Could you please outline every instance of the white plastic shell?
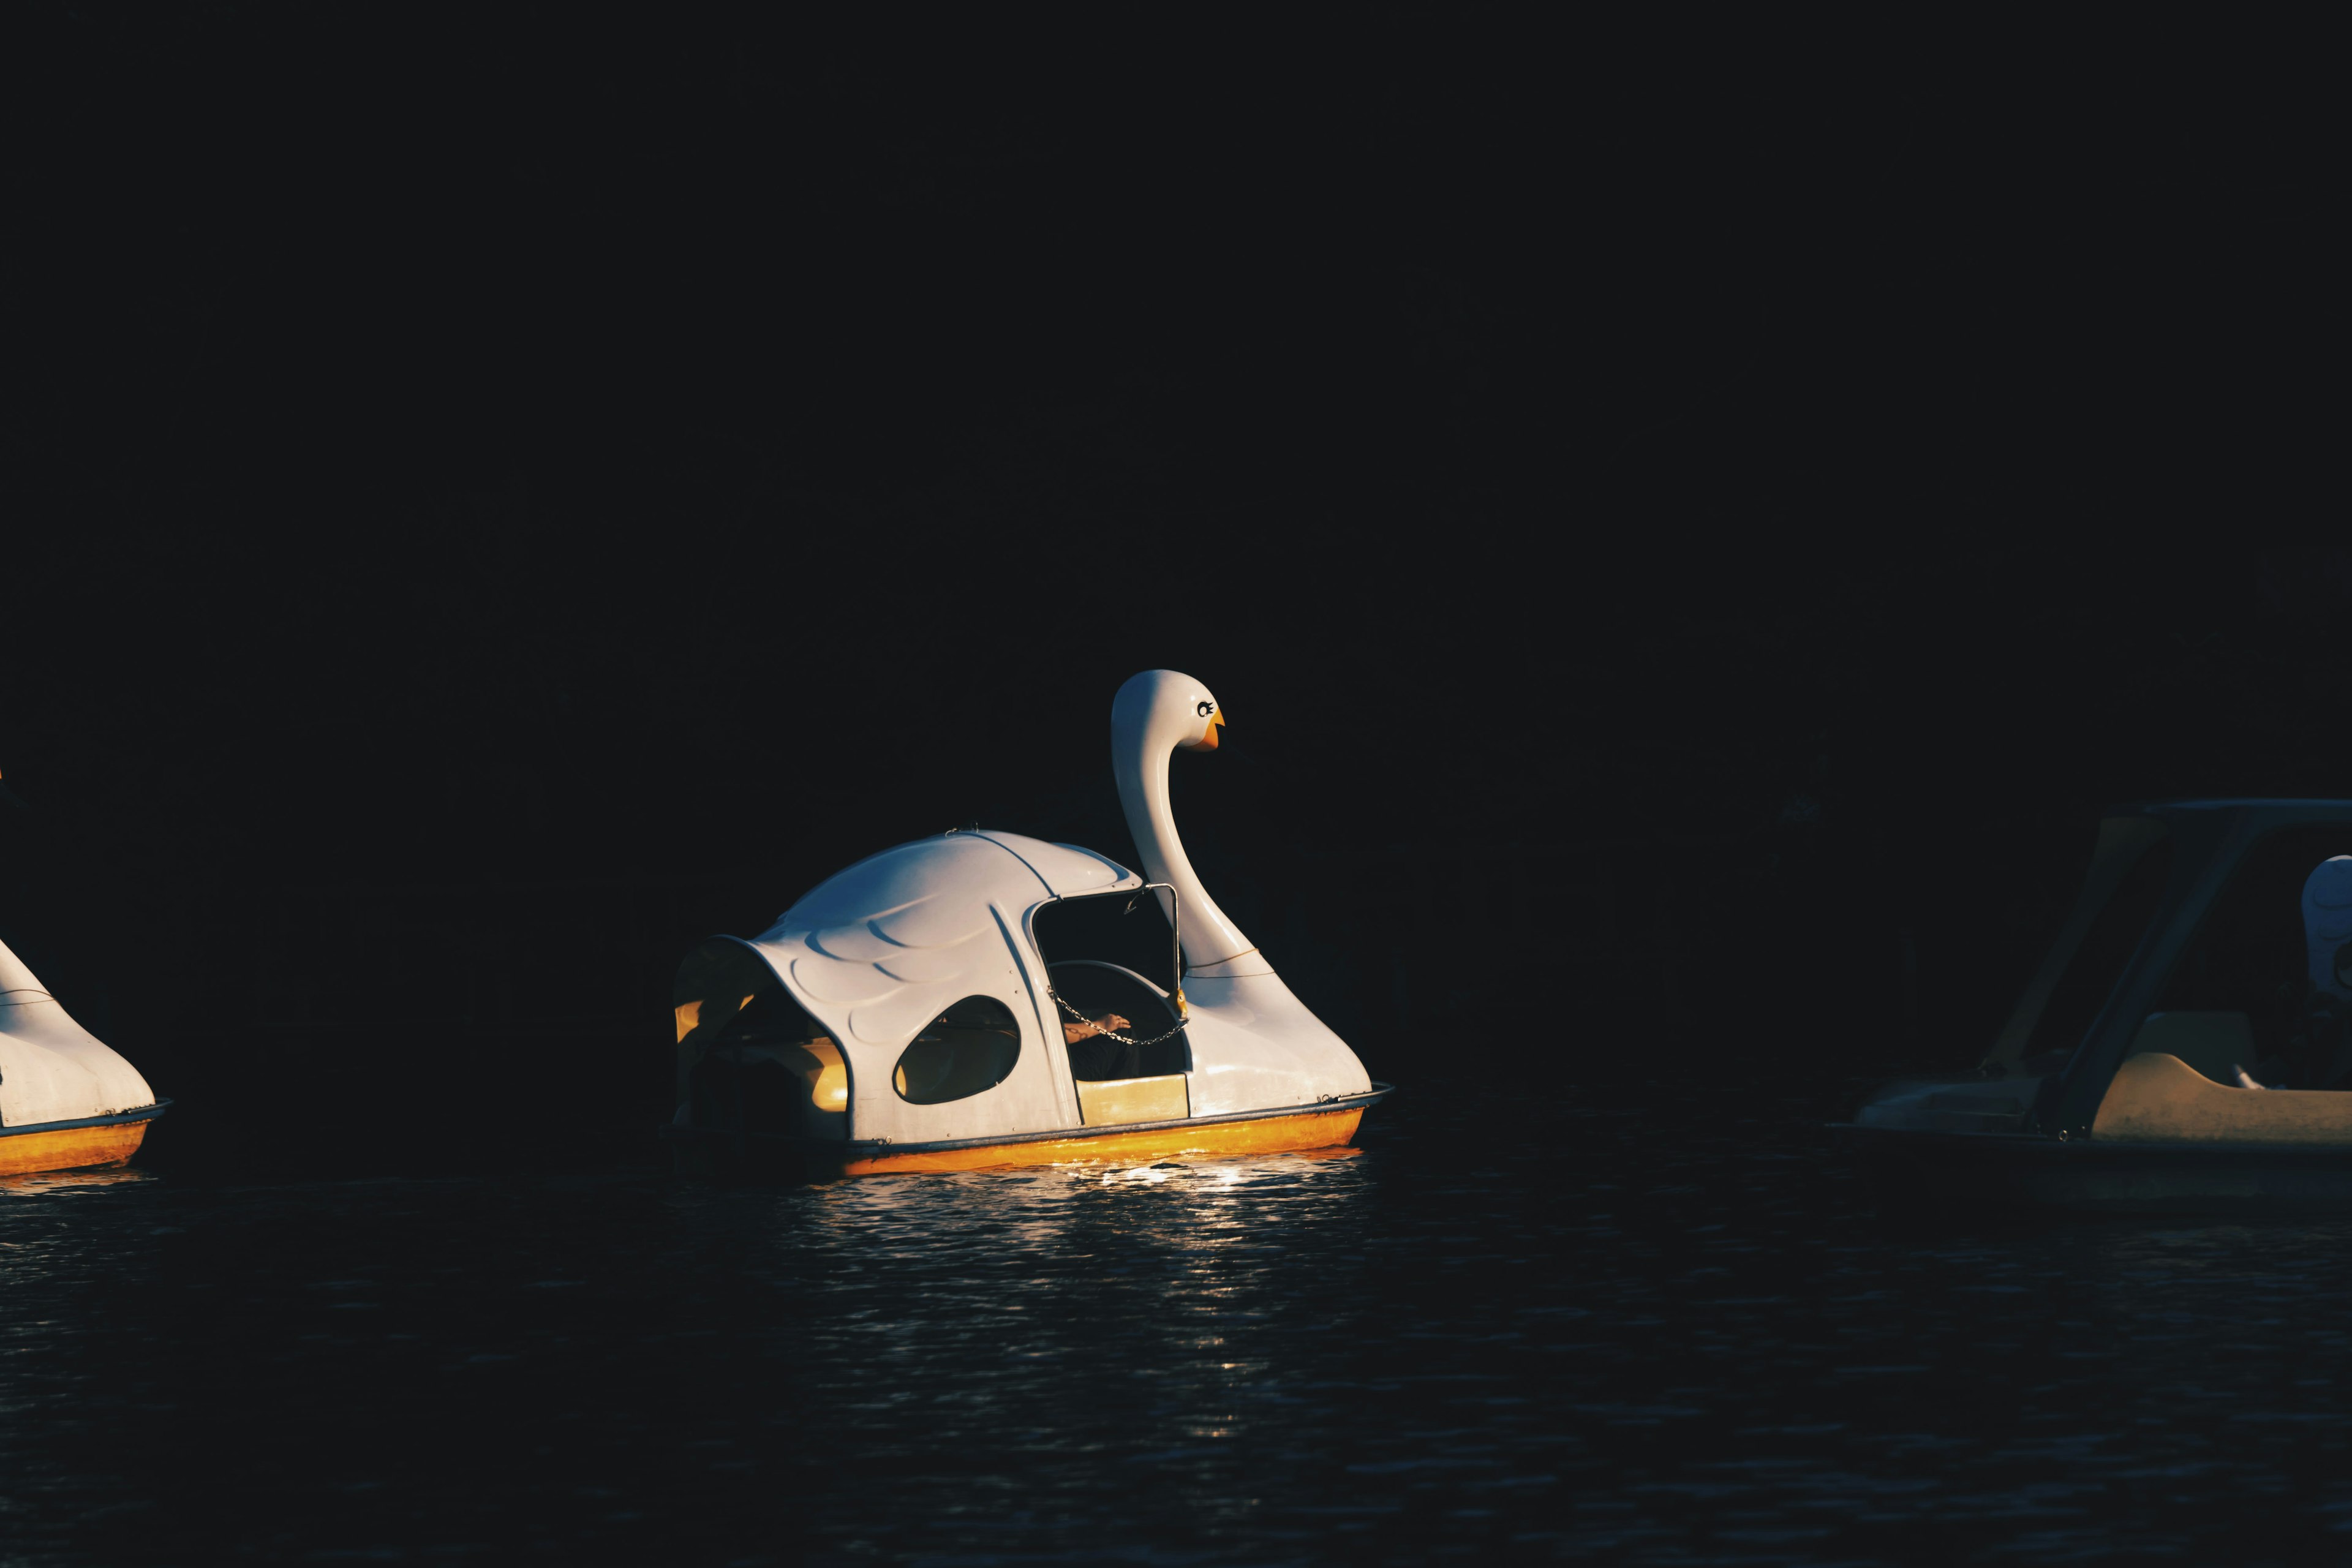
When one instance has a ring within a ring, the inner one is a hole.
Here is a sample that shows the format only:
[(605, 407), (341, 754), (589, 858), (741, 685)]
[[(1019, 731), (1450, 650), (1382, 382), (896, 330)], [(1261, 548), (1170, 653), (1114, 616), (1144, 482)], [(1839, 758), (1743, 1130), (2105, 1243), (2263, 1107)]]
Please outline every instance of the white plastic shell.
[[(1100, 855), (1005, 832), (958, 832), (896, 847), (850, 867), (811, 891), (750, 944), (763, 956), (786, 989), (840, 1044), (850, 1072), (850, 1139), (900, 1143), (979, 1139), (1082, 1126), (1075, 1083), (1031, 922), (1036, 911), (1057, 898), (1141, 889), (1143, 878)], [(1193, 1116), (1293, 1106), (1368, 1090), (1370, 1083), (1356, 1056), (1269, 972), (1235, 978), (1188, 978), (1191, 1109)], [(1012, 1074), (993, 1089), (942, 1105), (912, 1105), (895, 1093), (891, 1075), (899, 1054), (924, 1026), (957, 1000), (985, 994), (1009, 1006), (1022, 1027), (1022, 1054)]]
[(150, 1107), (156, 1100), (145, 1079), (130, 1063), (87, 1031), (43, 988), (36, 976), (4, 943), (0, 943), (0, 1125), (16, 1127), (112, 1115)]

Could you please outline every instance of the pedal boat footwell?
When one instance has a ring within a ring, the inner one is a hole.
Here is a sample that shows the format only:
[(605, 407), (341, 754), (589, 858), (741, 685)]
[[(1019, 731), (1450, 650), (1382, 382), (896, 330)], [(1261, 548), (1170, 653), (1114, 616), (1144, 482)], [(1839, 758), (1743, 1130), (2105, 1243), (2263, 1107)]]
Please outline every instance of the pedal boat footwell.
[(985, 1139), (895, 1144), (886, 1140), (830, 1142), (824, 1140), (677, 1125), (665, 1130), (672, 1138), (763, 1145), (797, 1153), (810, 1178), (989, 1170), (1089, 1162), (1124, 1163), (1334, 1150), (1350, 1144), (1366, 1110), (1393, 1090), (1391, 1085), (1375, 1084), (1370, 1091), (1307, 1105), (1159, 1121), (1066, 1129)]
[(140, 1149), (149, 1125), (173, 1103), (167, 1100), (142, 1108), (106, 1116), (14, 1126), (0, 1126), (0, 1176), (118, 1167), (126, 1163)]

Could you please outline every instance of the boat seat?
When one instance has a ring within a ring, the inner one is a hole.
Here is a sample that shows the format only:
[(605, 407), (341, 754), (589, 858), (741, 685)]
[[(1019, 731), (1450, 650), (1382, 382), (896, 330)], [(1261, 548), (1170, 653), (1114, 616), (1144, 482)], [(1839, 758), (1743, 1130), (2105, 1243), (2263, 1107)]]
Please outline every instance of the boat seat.
[(2095, 1114), (2092, 1130), (2093, 1139), (2145, 1142), (2299, 1144), (2352, 1150), (2352, 1093), (2328, 1090), (2261, 1090), (2219, 1085), (2167, 1053), (2145, 1053), (2127, 1059), (2118, 1069)]
[(2179, 1011), (2150, 1014), (2137, 1032), (2130, 1056), (2158, 1054), (2175, 1057), (2216, 1083), (2236, 1087), (2235, 1069), (2241, 1066), (2252, 1067), (2256, 1056), (2249, 1016), (2240, 1011)]

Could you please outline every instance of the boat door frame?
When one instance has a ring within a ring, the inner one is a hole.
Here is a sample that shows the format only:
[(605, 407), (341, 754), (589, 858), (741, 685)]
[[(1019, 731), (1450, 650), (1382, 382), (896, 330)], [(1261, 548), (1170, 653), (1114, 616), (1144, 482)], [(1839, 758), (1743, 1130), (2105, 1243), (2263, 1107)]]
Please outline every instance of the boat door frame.
[[(1137, 887), (1073, 894), (1055, 893), (1029, 907), (1023, 919), (1023, 932), (1038, 964), (1039, 987), (1034, 999), (1047, 1052), (1059, 1054), (1059, 1091), (1066, 1087), (1068, 1092), (1066, 1110), (1071, 1127), (1086, 1127), (1084, 1106), (1061, 1026), (1061, 1000), (1052, 985), (1053, 963), (1036, 932), (1036, 920), (1045, 909), (1062, 902), (1112, 898), (1125, 891), (1129, 896), (1129, 912), (1146, 892), (1166, 891), (1170, 901), (1163, 907), (1171, 926), (1173, 991), (1162, 993), (1162, 999), (1175, 1015), (1179, 1032), (1192, 1021), (1181, 986), (1186, 969), (1181, 933), (1181, 892), (1169, 882), (1146, 882)], [(1129, 975), (1154, 992), (1162, 992), (1155, 983), (1122, 965), (1094, 960), (1071, 960), (1097, 963)], [(1188, 1036), (1185, 1077), (1188, 1109), (1192, 1086), (1192, 1053)]]

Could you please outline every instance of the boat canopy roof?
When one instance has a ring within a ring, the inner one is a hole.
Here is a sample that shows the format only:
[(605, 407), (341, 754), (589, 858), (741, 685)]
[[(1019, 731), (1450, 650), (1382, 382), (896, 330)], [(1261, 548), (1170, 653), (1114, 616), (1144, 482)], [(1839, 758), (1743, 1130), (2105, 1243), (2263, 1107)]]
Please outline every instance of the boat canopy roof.
[(1045, 900), (1141, 884), (1135, 873), (1095, 852), (1004, 832), (967, 829), (897, 846), (854, 864), (821, 883), (779, 917), (778, 928), (821, 929), (848, 924), (873, 925), (884, 940), (913, 946), (932, 946), (942, 921), (961, 934), (971, 928), (971, 916), (992, 903), (1024, 910)]
[(1008, 833), (971, 829), (897, 846), (849, 867), (811, 890), (752, 942), (805, 1008), (851, 1042), (901, 1044), (950, 1004), (970, 994), (992, 994), (1011, 1002), (1027, 989), (1007, 962), (1027, 939), (1020, 934), (1028, 912), (1054, 899), (1141, 888), (1140, 876), (1097, 853)]

